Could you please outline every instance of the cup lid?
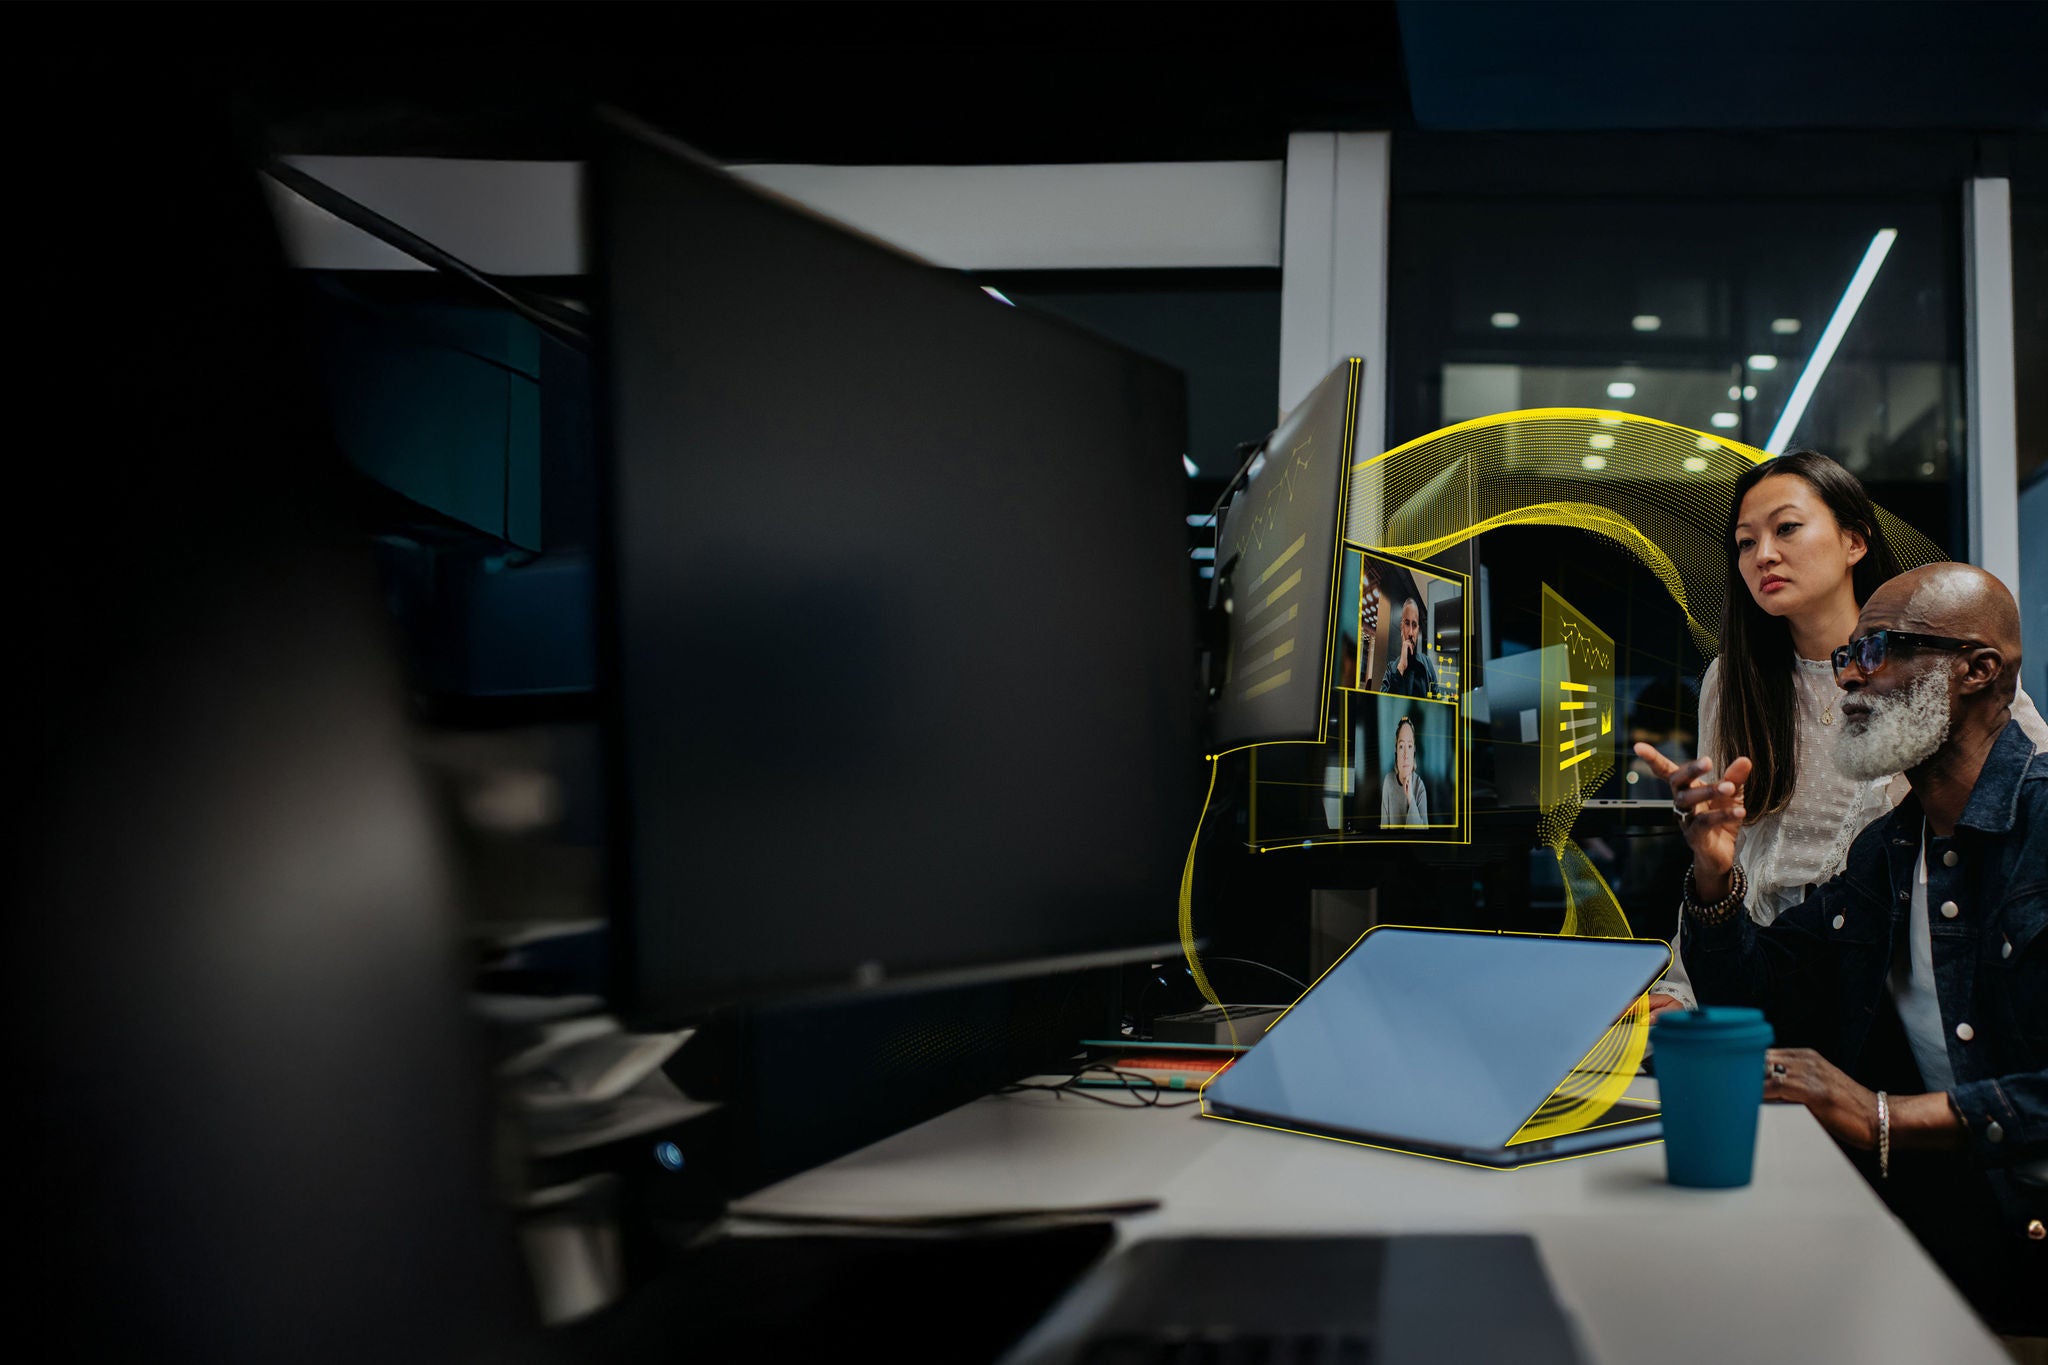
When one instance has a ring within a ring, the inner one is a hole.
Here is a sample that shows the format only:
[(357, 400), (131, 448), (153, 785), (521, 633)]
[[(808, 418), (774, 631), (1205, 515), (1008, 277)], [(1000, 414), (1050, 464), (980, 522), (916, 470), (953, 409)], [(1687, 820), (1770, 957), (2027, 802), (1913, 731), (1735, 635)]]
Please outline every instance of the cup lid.
[(1654, 1022), (1655, 1030), (1662, 1032), (1681, 1032), (1691, 1035), (1715, 1035), (1753, 1029), (1767, 1026), (1763, 1012), (1757, 1008), (1726, 1006), (1708, 1006), (1690, 1011), (1669, 1010), (1659, 1015)]

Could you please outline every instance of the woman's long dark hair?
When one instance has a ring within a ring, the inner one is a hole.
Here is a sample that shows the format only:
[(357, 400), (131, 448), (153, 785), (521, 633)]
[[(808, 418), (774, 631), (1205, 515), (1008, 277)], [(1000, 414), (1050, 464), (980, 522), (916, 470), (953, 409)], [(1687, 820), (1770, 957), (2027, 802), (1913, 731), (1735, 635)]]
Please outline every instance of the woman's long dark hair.
[(1858, 479), (1826, 455), (1802, 448), (1766, 461), (1745, 472), (1736, 482), (1724, 530), (1727, 570), (1721, 638), (1717, 768), (1724, 768), (1738, 755), (1749, 755), (1754, 765), (1743, 792), (1749, 822), (1786, 807), (1795, 785), (1795, 660), (1790, 624), (1760, 608), (1741, 576), (1734, 531), (1744, 497), (1763, 479), (1778, 475), (1798, 476), (1816, 493), (1841, 528), (1862, 537), (1867, 552), (1852, 569), (1853, 592), (1859, 607), (1880, 584), (1899, 573), (1898, 562), (1882, 531), (1872, 499)]

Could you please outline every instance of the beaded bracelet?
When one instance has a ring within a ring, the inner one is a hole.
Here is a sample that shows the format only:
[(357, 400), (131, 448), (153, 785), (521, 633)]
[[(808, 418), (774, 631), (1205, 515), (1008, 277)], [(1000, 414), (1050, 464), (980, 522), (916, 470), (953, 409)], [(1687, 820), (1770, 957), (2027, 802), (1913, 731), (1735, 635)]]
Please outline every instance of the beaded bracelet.
[(1701, 904), (1697, 898), (1697, 889), (1692, 868), (1688, 867), (1684, 880), (1682, 899), (1684, 913), (1704, 927), (1723, 924), (1733, 919), (1746, 900), (1746, 877), (1739, 863), (1731, 868), (1729, 893), (1718, 901), (1711, 904)]
[(1889, 1113), (1888, 1094), (1883, 1091), (1877, 1091), (1878, 1145), (1880, 1165), (1880, 1179), (1888, 1179), (1889, 1153)]

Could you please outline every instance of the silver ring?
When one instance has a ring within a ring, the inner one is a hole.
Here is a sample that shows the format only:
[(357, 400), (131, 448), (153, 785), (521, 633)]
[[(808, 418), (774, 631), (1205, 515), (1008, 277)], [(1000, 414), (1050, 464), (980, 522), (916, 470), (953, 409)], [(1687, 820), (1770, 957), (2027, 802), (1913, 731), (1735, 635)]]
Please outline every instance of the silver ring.
[(1771, 1062), (1768, 1067), (1768, 1074), (1774, 1079), (1784, 1079), (1788, 1074), (1788, 1069), (1783, 1062)]

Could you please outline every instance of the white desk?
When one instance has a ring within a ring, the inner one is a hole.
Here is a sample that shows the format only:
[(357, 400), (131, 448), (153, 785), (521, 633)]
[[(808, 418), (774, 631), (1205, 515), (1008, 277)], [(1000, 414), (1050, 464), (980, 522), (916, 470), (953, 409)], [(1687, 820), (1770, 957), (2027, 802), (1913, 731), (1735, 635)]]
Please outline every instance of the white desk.
[(1735, 1191), (1690, 1191), (1665, 1183), (1661, 1145), (1613, 1152), (1515, 1171), (1490, 1171), (1200, 1118), (1196, 1108), (1127, 1111), (1043, 1092), (985, 1098), (739, 1202), (734, 1211), (872, 1216), (1156, 1199), (1160, 1212), (1122, 1220), (1122, 1240), (1195, 1231), (1337, 1233), (1482, 1231), (1531, 1233), (1562, 1301), (1596, 1361), (1713, 1365), (1780, 1360), (2010, 1365), (2004, 1350), (1803, 1108), (1769, 1105), (1763, 1111), (1753, 1184)]

